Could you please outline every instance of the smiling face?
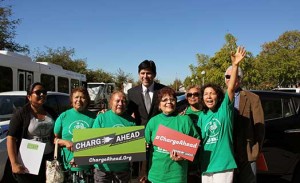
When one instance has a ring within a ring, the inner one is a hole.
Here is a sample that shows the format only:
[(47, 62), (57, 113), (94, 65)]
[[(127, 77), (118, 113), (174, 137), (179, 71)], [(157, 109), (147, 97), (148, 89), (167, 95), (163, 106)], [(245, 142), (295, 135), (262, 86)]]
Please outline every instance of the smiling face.
[(200, 101), (200, 89), (195, 87), (194, 87), (192, 88), (191, 88), (187, 91), (186, 96), (187, 100), (189, 104), (189, 105), (193, 106), (195, 105), (199, 105)]
[(176, 108), (176, 99), (174, 97), (167, 94), (165, 96), (164, 94), (159, 104), (159, 108), (164, 114), (168, 115), (174, 112)]
[(73, 93), (72, 96), (71, 100), (72, 106), (75, 110), (80, 111), (82, 111), (86, 109), (88, 104), (88, 101), (86, 97), (83, 92), (77, 91)]
[(32, 90), (31, 94), (27, 96), (27, 97), (30, 102), (32, 106), (38, 107), (43, 105), (46, 101), (47, 96), (47, 92), (42, 85), (36, 85)]
[(217, 105), (218, 100), (218, 96), (216, 91), (211, 87), (208, 87), (204, 89), (203, 97), (203, 101), (205, 105), (206, 105), (208, 109), (213, 110), (214, 110)]
[(139, 78), (141, 82), (145, 87), (149, 87), (154, 81), (155, 76), (155, 72), (154, 74), (151, 69), (144, 69), (140, 70), (139, 74)]
[(111, 109), (114, 113), (118, 115), (122, 115), (126, 110), (126, 105), (127, 103), (125, 94), (121, 92), (116, 92), (112, 94), (110, 101), (110, 105)]

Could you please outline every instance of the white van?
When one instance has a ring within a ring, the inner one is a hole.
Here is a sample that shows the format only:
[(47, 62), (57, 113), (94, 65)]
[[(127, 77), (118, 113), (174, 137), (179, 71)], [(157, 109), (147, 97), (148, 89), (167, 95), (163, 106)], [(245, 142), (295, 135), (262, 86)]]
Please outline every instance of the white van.
[(296, 93), (300, 93), (300, 88), (274, 88), (273, 91), (289, 92)]

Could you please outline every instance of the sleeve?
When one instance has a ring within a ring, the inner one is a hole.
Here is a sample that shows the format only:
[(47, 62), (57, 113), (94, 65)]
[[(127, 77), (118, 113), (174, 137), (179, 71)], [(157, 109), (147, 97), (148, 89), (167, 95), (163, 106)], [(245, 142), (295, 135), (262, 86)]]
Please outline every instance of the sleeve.
[(198, 139), (200, 139), (200, 135), (197, 130), (195, 126), (190, 117), (187, 116), (187, 121), (189, 125), (189, 130), (190, 128), (188, 135)]
[(94, 121), (92, 128), (101, 128), (101, 123), (103, 114), (101, 112), (96, 118)]
[(24, 110), (24, 108), (22, 108), (16, 112), (12, 117), (10, 121), (8, 133), (8, 135), (14, 137), (18, 139), (21, 139), (22, 132), (23, 126), (24, 122), (23, 124), (24, 119), (21, 114)]
[(252, 102), (251, 107), (252, 115), (254, 123), (254, 135), (256, 142), (260, 143), (259, 144), (260, 149), (261, 149), (263, 142), (265, 133), (264, 120), (264, 114), (263, 110), (259, 96), (255, 96), (255, 100)]
[(150, 120), (146, 126), (145, 131), (145, 140), (147, 144), (151, 144), (152, 142), (151, 141), (151, 137), (152, 133), (150, 121), (152, 120)]
[(60, 136), (61, 138), (62, 136), (62, 128), (63, 116), (65, 116), (65, 113), (63, 113), (56, 119), (54, 127), (54, 134), (56, 134)]

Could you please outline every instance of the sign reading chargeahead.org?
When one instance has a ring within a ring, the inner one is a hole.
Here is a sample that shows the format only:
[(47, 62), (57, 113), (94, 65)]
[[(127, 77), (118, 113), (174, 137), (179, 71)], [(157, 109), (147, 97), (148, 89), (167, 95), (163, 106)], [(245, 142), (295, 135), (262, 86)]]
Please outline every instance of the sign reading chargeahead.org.
[(86, 129), (74, 130), (73, 137), (74, 144), (73, 147), (75, 149), (74, 156), (76, 164), (81, 165), (88, 165), (106, 163), (116, 163), (138, 161), (142, 161), (146, 159), (145, 151), (144, 126), (135, 126), (133, 127), (104, 128)]

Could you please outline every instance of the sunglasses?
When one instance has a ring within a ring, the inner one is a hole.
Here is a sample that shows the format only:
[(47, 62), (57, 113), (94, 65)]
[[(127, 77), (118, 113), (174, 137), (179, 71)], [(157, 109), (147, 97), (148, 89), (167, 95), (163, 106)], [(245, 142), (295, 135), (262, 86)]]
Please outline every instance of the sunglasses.
[[(225, 75), (226, 80), (227, 79), (230, 79), (231, 75)], [(240, 79), (240, 76), (238, 76), (238, 79)]]
[(199, 93), (197, 92), (193, 93), (187, 93), (187, 97), (193, 97), (191, 96), (199, 97)]
[(42, 95), (40, 94), (47, 95), (47, 91), (45, 90), (38, 90), (31, 92), (35, 94), (38, 96)]

